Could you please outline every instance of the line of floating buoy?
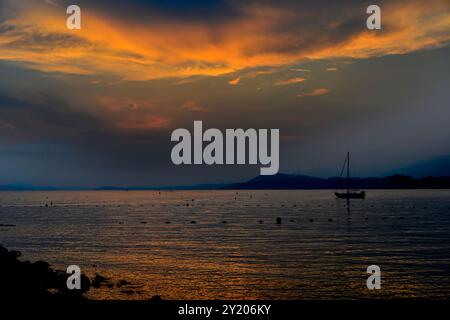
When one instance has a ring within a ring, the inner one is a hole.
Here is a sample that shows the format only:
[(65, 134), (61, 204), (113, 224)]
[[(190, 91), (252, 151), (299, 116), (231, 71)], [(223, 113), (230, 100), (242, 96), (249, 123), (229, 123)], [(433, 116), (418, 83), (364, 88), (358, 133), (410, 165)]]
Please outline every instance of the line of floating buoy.
[[(40, 207), (38, 208), (47, 207), (67, 207), (65, 208), (74, 207), (93, 207), (97, 208), (102, 207), (104, 208), (109, 207), (115, 207), (119, 208), (126, 207), (143, 207), (145, 204), (126, 204), (128, 203), (120, 204), (90, 204), (82, 205), (78, 203), (68, 204), (56, 204), (52, 201), (37, 205), (3, 205), (3, 208), (19, 208)], [(379, 206), (371, 204), (372, 205), (364, 205), (356, 206), (358, 205), (349, 206), (355, 209), (380, 208), (390, 208), (394, 210), (417, 210), (415, 209), (422, 210), (450, 210), (450, 207), (429, 207), (427, 206), (421, 207), (414, 205), (410, 207), (409, 206), (379, 205)], [(274, 204), (250, 204), (244, 203), (242, 208), (273, 208)], [(171, 205), (178, 207), (182, 206), (189, 207), (194, 207), (194, 203), (197, 199), (187, 199), (185, 204), (176, 203)], [(298, 211), (306, 210), (312, 206), (308, 204), (301, 206), (297, 204), (292, 204), (292, 208), (298, 208)], [(198, 206), (206, 206), (209, 204), (199, 203)], [(287, 205), (281, 202), (280, 207), (287, 207)], [(159, 204), (148, 204), (148, 206), (154, 207)], [(168, 207), (168, 204), (160, 204), (160, 206)], [(220, 205), (226, 207), (226, 202)], [(322, 207), (322, 204), (315, 207), (318, 208)], [(334, 205), (330, 206), (334, 208)]]

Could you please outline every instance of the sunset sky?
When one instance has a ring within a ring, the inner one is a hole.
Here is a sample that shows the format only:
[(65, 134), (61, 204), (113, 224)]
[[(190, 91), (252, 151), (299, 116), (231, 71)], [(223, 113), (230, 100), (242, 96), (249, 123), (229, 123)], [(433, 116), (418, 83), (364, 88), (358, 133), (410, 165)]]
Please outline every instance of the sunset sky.
[[(21, 183), (60, 186), (146, 186), (233, 182), (259, 175), (259, 166), (174, 166), (170, 159), (170, 133), (181, 126), (192, 131), (193, 120), (203, 120), (204, 128), (280, 128), (280, 172), (324, 176), (338, 175), (347, 150), (352, 152), (354, 174), (360, 176), (378, 176), (412, 164), (450, 154), (450, 4), (449, 0), (411, 1), (268, 1), (155, 1), (133, 0), (124, 1), (0, 0), (0, 184)], [(366, 29), (366, 7), (377, 3), (382, 9), (382, 30)], [(66, 29), (66, 7), (74, 3), (81, 7), (82, 30)]]

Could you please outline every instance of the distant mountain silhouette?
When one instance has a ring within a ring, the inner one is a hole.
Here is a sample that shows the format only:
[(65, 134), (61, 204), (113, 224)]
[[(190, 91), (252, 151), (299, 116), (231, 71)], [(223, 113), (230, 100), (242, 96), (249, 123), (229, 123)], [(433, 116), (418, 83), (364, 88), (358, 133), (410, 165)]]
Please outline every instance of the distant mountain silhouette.
[[(322, 178), (300, 175), (278, 174), (273, 176), (259, 176), (246, 182), (231, 184), (225, 187), (225, 189), (334, 189), (338, 187), (343, 188), (346, 184), (345, 178)], [(350, 178), (350, 184), (352, 188), (361, 189), (446, 189), (450, 188), (450, 177), (427, 177), (419, 179), (404, 175), (394, 175), (381, 178)]]
[(0, 191), (81, 191), (85, 190), (106, 191), (129, 191), (152, 190), (156, 191), (161, 190), (218, 190), (223, 188), (228, 184), (206, 184), (171, 186), (144, 186), (140, 187), (134, 186), (125, 187), (121, 186), (111, 186), (89, 187), (63, 187), (41, 186), (34, 185), (28, 184), (8, 184), (4, 185), (0, 185)]
[(450, 176), (450, 155), (434, 159), (417, 163), (400, 169), (395, 171), (395, 173), (416, 177), (439, 176)]
[(40, 191), (49, 190), (47, 191), (56, 190), (64, 190), (61, 188), (46, 186), (36, 186), (28, 184), (8, 184), (6, 185), (0, 185), (0, 191)]
[[(50, 187), (26, 185), (0, 185), (0, 191), (34, 191), (39, 190), (43, 191), (62, 190), (99, 190), (122, 191), (151, 190), (206, 190), (241, 189), (344, 189), (346, 185), (346, 179), (337, 177), (323, 178), (303, 175), (283, 174), (279, 174), (271, 176), (259, 176), (245, 182), (226, 184), (203, 184), (179, 186), (141, 187), (126, 187), (108, 186), (89, 188), (78, 187), (66, 188)], [(394, 175), (385, 177), (351, 178), (350, 184), (353, 189), (450, 189), (450, 176), (434, 177), (429, 176), (420, 178), (404, 175)]]

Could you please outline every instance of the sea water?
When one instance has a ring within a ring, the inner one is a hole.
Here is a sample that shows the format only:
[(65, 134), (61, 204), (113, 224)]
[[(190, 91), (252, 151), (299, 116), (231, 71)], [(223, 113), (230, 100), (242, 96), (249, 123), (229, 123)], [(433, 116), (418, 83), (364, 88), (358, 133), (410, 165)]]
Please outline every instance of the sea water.
[[(54, 268), (65, 270), (68, 265), (78, 265), (84, 273), (91, 277), (97, 274), (107, 277), (116, 285), (112, 288), (91, 289), (87, 296), (94, 299), (146, 299), (158, 294), (165, 299), (339, 299), (418, 297), (425, 298), (450, 298), (450, 190), (368, 190), (367, 200), (352, 200), (348, 207), (345, 200), (335, 200), (332, 190), (308, 191), (304, 190), (280, 191), (269, 190), (249, 191), (226, 190), (222, 191), (69, 191), (0, 192), (0, 224), (13, 225), (0, 227), (0, 242), (9, 249), (19, 250), (23, 253), (22, 260), (47, 260)], [(368, 265), (378, 265), (381, 269), (381, 290), (368, 290), (366, 285)], [(117, 286), (118, 280), (126, 280), (129, 284)]]

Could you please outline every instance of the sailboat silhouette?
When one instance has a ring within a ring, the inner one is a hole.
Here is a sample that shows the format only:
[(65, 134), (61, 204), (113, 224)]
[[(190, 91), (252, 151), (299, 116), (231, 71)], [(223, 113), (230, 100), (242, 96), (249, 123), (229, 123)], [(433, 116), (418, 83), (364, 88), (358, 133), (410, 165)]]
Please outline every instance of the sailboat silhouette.
[(342, 169), (340, 177), (341, 179), (345, 166), (347, 170), (346, 183), (346, 192), (337, 192), (337, 188), (335, 193), (335, 195), (337, 199), (365, 199), (365, 191), (357, 190), (351, 190), (350, 187), (350, 152), (347, 152), (347, 156)]

